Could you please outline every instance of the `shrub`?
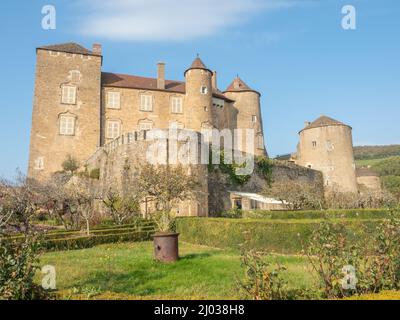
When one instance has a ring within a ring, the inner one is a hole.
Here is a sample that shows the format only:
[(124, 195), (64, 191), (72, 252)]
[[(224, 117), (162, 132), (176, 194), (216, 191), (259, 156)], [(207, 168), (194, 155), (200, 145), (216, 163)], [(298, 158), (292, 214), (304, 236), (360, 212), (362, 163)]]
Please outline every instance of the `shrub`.
[(37, 235), (30, 234), (26, 234), (22, 241), (7, 241), (3, 239), (0, 239), (0, 299), (15, 300), (24, 300), (41, 299), (46, 298), (47, 295), (43, 289), (34, 283), (34, 276), (39, 267), (39, 244)]
[(267, 262), (265, 252), (258, 252), (254, 250), (249, 250), (251, 251), (241, 253), (241, 262), (243, 269), (244, 267), (245, 275), (244, 280), (239, 280), (237, 283), (237, 287), (245, 299), (262, 300), (282, 300), (287, 298), (287, 282), (284, 280), (281, 273), (287, 269), (279, 264), (275, 269), (271, 269), (270, 263)]
[(346, 226), (342, 224), (338, 225), (331, 222), (323, 222), (313, 233), (307, 247), (306, 254), (311, 267), (320, 277), (325, 298), (340, 298), (356, 294), (376, 293), (382, 290), (398, 290), (400, 286), (400, 218), (398, 213), (393, 212), (389, 219), (384, 220), (376, 226), (372, 237), (362, 237), (359, 242), (350, 241), (349, 234), (346, 230)]
[(74, 174), (79, 168), (79, 163), (75, 158), (70, 155), (67, 155), (61, 166), (65, 172), (69, 172), (72, 174)]

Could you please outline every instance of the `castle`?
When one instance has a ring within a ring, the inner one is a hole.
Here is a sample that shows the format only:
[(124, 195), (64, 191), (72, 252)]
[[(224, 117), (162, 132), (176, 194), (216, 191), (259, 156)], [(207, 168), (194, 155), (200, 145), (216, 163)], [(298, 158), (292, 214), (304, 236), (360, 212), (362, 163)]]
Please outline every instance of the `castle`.
[(70, 155), (83, 164), (102, 146), (125, 134), (158, 128), (163, 129), (173, 124), (180, 129), (190, 129), (198, 132), (203, 128), (227, 129), (250, 128), (254, 130), (255, 148), (253, 152), (257, 155), (266, 155), (260, 107), (260, 93), (250, 88), (238, 76), (224, 92), (219, 90), (217, 84), (217, 73), (210, 71), (198, 56), (184, 73), (185, 81), (166, 80), (165, 75), (165, 63), (157, 63), (157, 78), (101, 72), (103, 59), (101, 45), (95, 44), (91, 51), (75, 43), (66, 44), (45, 46), (37, 48), (37, 59), (28, 176), (38, 179), (44, 179), (60, 169), (67, 155)]
[[(250, 87), (237, 76), (224, 92), (219, 90), (217, 84), (217, 72), (209, 70), (198, 56), (184, 73), (185, 82), (165, 79), (165, 63), (157, 63), (157, 78), (102, 72), (103, 55), (101, 45), (96, 44), (89, 50), (75, 43), (37, 47), (37, 59), (28, 176), (42, 181), (62, 169), (62, 163), (69, 154), (90, 170), (100, 170), (100, 183), (105, 190), (115, 179), (119, 185), (123, 184), (125, 168), (146, 161), (145, 155), (150, 143), (145, 134), (152, 129), (167, 130), (172, 126), (180, 130), (189, 129), (199, 135), (202, 130), (211, 128), (219, 130), (251, 129), (254, 156), (268, 156), (265, 147), (260, 102), (260, 93)], [(322, 116), (301, 130), (297, 153), (290, 155), (290, 165), (278, 164), (274, 170), (274, 178), (279, 180), (283, 176), (313, 183), (321, 181), (326, 192), (334, 190), (348, 192), (358, 192), (352, 145), (351, 127), (328, 117)], [(278, 209), (284, 205), (260, 195), (266, 182), (255, 172), (245, 187), (232, 186), (217, 173), (210, 172), (203, 163), (194, 167), (201, 180), (201, 192), (193, 199), (181, 203), (175, 210), (180, 215), (206, 216), (211, 212), (219, 212), (238, 206), (249, 209)], [(247, 137), (239, 136), (241, 142), (236, 147), (243, 152), (247, 152)]]

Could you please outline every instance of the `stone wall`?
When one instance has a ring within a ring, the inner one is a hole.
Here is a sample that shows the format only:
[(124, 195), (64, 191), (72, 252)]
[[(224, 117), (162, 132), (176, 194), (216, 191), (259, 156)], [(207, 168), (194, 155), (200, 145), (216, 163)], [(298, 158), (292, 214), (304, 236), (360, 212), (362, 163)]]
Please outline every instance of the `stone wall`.
[[(210, 215), (217, 214), (232, 209), (231, 199), (229, 191), (234, 191), (256, 193), (261, 194), (267, 185), (267, 181), (260, 172), (256, 169), (247, 183), (243, 185), (236, 185), (232, 183), (227, 175), (222, 173), (218, 168), (209, 172), (208, 185), (209, 197), (208, 202)], [(322, 176), (321, 172), (311, 169), (302, 167), (289, 162), (281, 161), (274, 161), (272, 172), (272, 181), (276, 182), (289, 179), (290, 180), (302, 181), (306, 183), (317, 184), (323, 191)]]
[[(100, 169), (99, 187), (103, 195), (108, 191), (110, 187), (120, 191), (125, 187), (127, 183), (132, 183), (132, 179), (127, 179), (128, 176), (133, 176), (135, 172), (144, 164), (149, 163), (146, 155), (149, 149), (154, 142), (146, 137), (146, 132), (142, 131), (136, 133), (128, 143), (127, 137), (124, 137), (124, 142), (120, 139), (99, 149), (86, 163), (89, 172), (94, 169)], [(178, 216), (208, 216), (208, 201), (207, 203), (208, 189), (207, 178), (208, 174), (206, 165), (194, 165), (186, 166), (188, 169), (188, 173), (198, 177), (200, 185), (198, 189), (193, 194), (192, 199), (180, 203), (174, 209)], [(143, 215), (149, 214), (154, 208), (154, 204), (150, 202), (142, 203), (142, 211)], [(166, 155), (170, 154), (169, 150)], [(169, 161), (168, 155), (166, 160)]]

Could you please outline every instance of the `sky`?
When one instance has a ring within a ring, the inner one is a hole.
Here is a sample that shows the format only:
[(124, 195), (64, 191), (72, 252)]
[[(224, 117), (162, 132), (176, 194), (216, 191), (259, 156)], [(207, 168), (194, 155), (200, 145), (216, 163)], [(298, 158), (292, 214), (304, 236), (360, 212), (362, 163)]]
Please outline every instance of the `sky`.
[[(324, 114), (353, 126), (353, 145), (400, 144), (400, 0), (245, 0), (115, 0), (25, 1), (2, 1), (0, 16), (0, 30), (1, 34), (0, 67), (1, 112), (0, 123), (0, 177), (13, 177), (17, 168), (26, 173), (28, 159), (35, 66), (35, 48), (44, 45), (68, 42), (77, 42), (89, 48), (95, 43), (102, 43), (104, 59), (103, 71), (155, 77), (157, 61), (166, 62), (167, 79), (184, 80), (183, 73), (198, 53), (208, 68), (218, 71), (218, 85), (223, 91), (237, 74), (251, 87), (262, 93), (261, 101), (265, 140), (270, 157), (295, 151), (298, 140), (298, 133), (306, 121), (311, 121)], [(345, 30), (342, 26), (342, 7), (351, 4), (356, 10), (356, 30)], [(42, 28), (42, 7), (52, 5), (56, 10), (56, 29), (46, 30)]]

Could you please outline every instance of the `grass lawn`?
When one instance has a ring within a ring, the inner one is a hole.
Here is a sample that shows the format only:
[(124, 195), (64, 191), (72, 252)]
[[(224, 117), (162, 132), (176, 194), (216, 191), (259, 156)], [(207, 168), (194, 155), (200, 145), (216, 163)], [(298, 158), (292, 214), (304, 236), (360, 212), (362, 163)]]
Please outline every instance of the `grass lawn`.
[[(240, 256), (238, 252), (184, 243), (180, 242), (180, 260), (173, 264), (161, 264), (153, 260), (153, 247), (151, 242), (126, 243), (102, 245), (82, 250), (53, 252), (44, 254), (41, 259), (41, 265), (52, 265), (56, 267), (57, 287), (60, 299), (198, 299), (238, 299), (240, 296), (235, 285), (235, 281), (244, 275), (240, 265)], [(289, 282), (288, 286), (294, 288), (315, 286), (315, 279), (308, 268), (304, 258), (296, 256), (269, 256), (269, 260), (286, 265), (287, 269), (285, 278)], [(41, 275), (37, 274), (37, 280), (40, 284)]]

